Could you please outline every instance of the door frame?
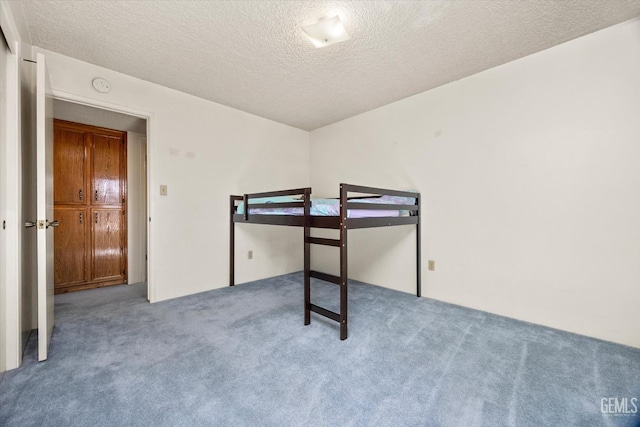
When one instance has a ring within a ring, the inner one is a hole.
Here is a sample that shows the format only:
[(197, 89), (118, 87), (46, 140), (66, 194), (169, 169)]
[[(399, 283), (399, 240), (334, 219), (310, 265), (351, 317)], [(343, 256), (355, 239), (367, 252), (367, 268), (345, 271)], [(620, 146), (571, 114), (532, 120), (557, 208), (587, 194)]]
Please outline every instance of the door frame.
[(146, 223), (147, 233), (147, 269), (146, 273), (147, 279), (147, 300), (152, 303), (156, 301), (156, 296), (153, 273), (154, 269), (152, 246), (153, 235), (151, 231), (151, 219), (153, 216), (153, 207), (151, 201), (151, 172), (153, 168), (153, 159), (151, 155), (151, 146), (155, 130), (155, 121), (152, 113), (125, 106), (119, 105), (62, 91), (53, 89), (53, 95), (54, 99), (106, 110), (146, 119), (146, 137), (147, 141), (146, 148), (147, 163), (146, 180), (147, 194), (146, 199), (146, 205), (147, 219)]

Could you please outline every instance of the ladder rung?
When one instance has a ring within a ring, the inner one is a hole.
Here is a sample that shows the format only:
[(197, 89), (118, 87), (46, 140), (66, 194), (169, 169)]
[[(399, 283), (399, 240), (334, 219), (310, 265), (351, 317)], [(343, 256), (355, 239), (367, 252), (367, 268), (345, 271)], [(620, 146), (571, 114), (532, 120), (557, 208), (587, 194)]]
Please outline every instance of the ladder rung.
[(310, 277), (311, 277), (339, 285), (341, 284), (341, 282), (340, 277), (312, 270), (309, 271)]
[(321, 315), (340, 323), (340, 316), (339, 314), (321, 307), (313, 304), (310, 304), (310, 310)]
[(309, 237), (307, 241), (308, 243), (322, 245), (339, 247), (340, 245), (340, 240), (338, 239), (319, 238), (315, 237)]

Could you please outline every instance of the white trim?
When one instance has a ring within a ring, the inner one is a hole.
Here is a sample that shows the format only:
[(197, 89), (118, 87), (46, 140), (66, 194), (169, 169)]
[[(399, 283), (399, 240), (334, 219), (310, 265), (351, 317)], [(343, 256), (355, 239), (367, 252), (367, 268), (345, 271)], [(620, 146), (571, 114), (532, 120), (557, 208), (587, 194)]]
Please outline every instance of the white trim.
[[(154, 259), (152, 255), (152, 237), (153, 239), (152, 227), (150, 218), (152, 218), (151, 187), (151, 160), (149, 139), (149, 135), (152, 135), (152, 122), (150, 117), (147, 121), (147, 134), (145, 140), (145, 145), (146, 149), (145, 153), (146, 159), (146, 189), (147, 207), (146, 211), (147, 241), (147, 259), (146, 266), (147, 270), (146, 274), (147, 280), (147, 297), (149, 302), (152, 303), (157, 301), (156, 294), (156, 290), (155, 286), (152, 286), (153, 281), (152, 277), (155, 270), (152, 267)], [(155, 126), (155, 121), (153, 123)]]
[[(53, 89), (52, 91), (55, 99), (71, 102), (82, 105), (93, 107), (97, 107), (102, 109), (134, 116), (145, 119), (149, 119), (154, 115), (151, 113), (129, 107), (111, 103), (75, 94), (55, 89)], [(147, 126), (147, 131), (149, 131), (149, 126)]]
[(141, 118), (146, 119), (147, 123), (146, 136), (147, 142), (146, 146), (147, 162), (147, 224), (147, 297), (150, 303), (156, 302), (156, 290), (153, 285), (154, 259), (152, 255), (152, 240), (154, 235), (152, 229), (152, 225), (148, 218), (153, 218), (153, 207), (151, 201), (151, 192), (149, 189), (153, 188), (151, 181), (151, 172), (153, 158), (150, 154), (151, 151), (149, 141), (153, 141), (153, 135), (155, 135), (155, 121), (152, 113), (125, 106), (119, 105), (75, 94), (59, 90), (53, 89), (53, 93), (54, 99), (61, 100), (91, 107), (95, 107), (119, 113), (135, 116)]

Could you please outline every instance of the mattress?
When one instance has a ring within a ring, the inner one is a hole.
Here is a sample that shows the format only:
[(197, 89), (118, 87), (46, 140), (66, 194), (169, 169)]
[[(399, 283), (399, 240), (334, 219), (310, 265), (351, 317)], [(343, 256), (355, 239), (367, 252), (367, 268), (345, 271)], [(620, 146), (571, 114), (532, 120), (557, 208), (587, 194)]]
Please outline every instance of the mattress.
[[(285, 215), (302, 216), (304, 213), (304, 207), (288, 207), (278, 208), (277, 203), (296, 202), (300, 202), (299, 198), (283, 196), (279, 197), (250, 199), (249, 205), (254, 204), (273, 203), (274, 208), (249, 208), (249, 215)], [(315, 216), (340, 216), (340, 201), (337, 199), (311, 199), (310, 215)], [(394, 217), (405, 216), (409, 216), (409, 211), (405, 210), (381, 210), (359, 209), (349, 209), (347, 213), (348, 218)], [(350, 199), (349, 203), (366, 203), (385, 204), (412, 205), (416, 202), (415, 198), (395, 196), (380, 196), (381, 197)], [(237, 214), (244, 214), (244, 203), (240, 203), (237, 209)]]

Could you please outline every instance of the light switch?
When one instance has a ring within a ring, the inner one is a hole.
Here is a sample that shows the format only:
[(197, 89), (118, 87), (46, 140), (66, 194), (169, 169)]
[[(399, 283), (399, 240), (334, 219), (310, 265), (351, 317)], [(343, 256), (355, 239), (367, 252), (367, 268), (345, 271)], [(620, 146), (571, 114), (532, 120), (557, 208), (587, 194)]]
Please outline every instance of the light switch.
[(167, 185), (160, 185), (160, 195), (162, 196), (166, 196), (168, 194), (167, 191)]

